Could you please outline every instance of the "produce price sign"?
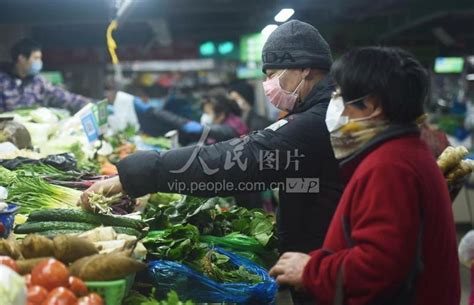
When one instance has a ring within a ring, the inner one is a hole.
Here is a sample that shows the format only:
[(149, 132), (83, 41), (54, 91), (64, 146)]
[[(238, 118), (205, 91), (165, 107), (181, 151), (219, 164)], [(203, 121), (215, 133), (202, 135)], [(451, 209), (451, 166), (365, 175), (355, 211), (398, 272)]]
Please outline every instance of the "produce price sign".
[(98, 140), (100, 132), (98, 124), (94, 114), (93, 115), (93, 111), (88, 111), (83, 115), (81, 116), (81, 120), (84, 131), (87, 137), (89, 142), (92, 143)]
[(108, 112), (107, 105), (108, 105), (106, 100), (103, 100), (94, 105), (93, 110), (94, 114), (100, 130), (100, 134), (104, 134), (106, 132), (106, 128), (108, 120)]

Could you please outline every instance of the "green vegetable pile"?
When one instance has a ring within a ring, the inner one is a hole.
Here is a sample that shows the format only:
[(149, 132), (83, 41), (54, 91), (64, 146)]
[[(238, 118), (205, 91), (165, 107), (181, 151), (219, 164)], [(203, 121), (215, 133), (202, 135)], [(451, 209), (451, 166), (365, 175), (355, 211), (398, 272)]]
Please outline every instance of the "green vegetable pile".
[(245, 267), (233, 265), (228, 256), (218, 253), (206, 244), (200, 242), (200, 235), (198, 229), (194, 226), (189, 224), (185, 225), (175, 225), (163, 231), (151, 231), (143, 241), (148, 251), (149, 255), (155, 258), (180, 262), (185, 264), (197, 271), (202, 273), (210, 278), (223, 283), (247, 283), (256, 284), (262, 281), (261, 277), (248, 271)]
[(152, 230), (161, 230), (173, 225), (180, 224), (191, 224), (197, 227), (201, 235), (225, 236), (232, 233), (237, 233), (251, 237), (258, 241), (263, 247), (274, 248), (276, 243), (275, 230), (275, 221), (273, 216), (266, 214), (263, 210), (257, 209), (250, 210), (240, 207), (234, 207), (227, 211), (220, 209), (220, 198), (214, 198), (208, 199), (189, 196), (156, 194), (150, 198), (150, 203), (145, 212), (145, 218), (149, 224)]
[(124, 144), (129, 143), (130, 138), (131, 139), (138, 134), (138, 130), (133, 125), (129, 124), (127, 124), (127, 126), (121, 131), (119, 131), (110, 136), (105, 137), (105, 140), (115, 149), (119, 147)]
[(70, 146), (69, 151), (75, 155), (77, 162), (77, 168), (82, 171), (93, 173), (98, 173), (100, 170), (100, 164), (95, 160), (93, 160), (89, 159), (83, 151), (81, 147), (81, 143), (77, 142)]
[(166, 300), (159, 301), (154, 298), (154, 292), (153, 290), (149, 297), (147, 297), (135, 291), (131, 291), (128, 295), (123, 302), (123, 305), (195, 305), (192, 301), (181, 302), (176, 292), (174, 291), (169, 292)]

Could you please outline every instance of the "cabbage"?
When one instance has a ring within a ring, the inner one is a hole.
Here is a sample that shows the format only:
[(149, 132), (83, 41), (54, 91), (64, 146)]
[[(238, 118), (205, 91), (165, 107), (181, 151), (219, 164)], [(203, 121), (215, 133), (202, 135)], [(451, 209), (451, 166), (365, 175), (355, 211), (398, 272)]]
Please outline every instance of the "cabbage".
[(0, 264), (0, 305), (25, 305), (27, 298), (27, 290), (24, 279), (14, 271), (8, 267)]
[(37, 123), (46, 123), (51, 124), (58, 123), (59, 119), (57, 115), (52, 111), (47, 108), (39, 108), (30, 112), (30, 115), (33, 121)]

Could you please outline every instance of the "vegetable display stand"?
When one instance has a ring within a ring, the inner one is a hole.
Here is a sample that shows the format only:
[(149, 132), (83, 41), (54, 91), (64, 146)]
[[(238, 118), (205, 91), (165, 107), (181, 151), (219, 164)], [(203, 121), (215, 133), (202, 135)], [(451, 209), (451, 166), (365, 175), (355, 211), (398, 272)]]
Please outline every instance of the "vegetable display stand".
[(87, 288), (92, 292), (95, 292), (102, 296), (105, 302), (105, 305), (121, 305), (123, 300), (127, 295), (133, 285), (135, 278), (135, 274), (133, 274), (124, 279), (117, 280), (113, 281), (87, 281), (86, 284)]

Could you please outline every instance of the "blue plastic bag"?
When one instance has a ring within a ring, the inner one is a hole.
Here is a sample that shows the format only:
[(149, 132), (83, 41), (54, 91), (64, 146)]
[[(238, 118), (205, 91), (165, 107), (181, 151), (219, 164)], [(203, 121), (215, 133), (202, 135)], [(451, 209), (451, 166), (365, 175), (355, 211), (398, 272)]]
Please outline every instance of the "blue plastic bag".
[(180, 263), (169, 261), (159, 260), (150, 262), (148, 266), (148, 272), (157, 291), (158, 295), (164, 295), (171, 290), (175, 290), (182, 299), (190, 299), (195, 302), (215, 303), (224, 302), (244, 304), (274, 304), (277, 290), (277, 285), (274, 279), (270, 277), (267, 271), (254, 263), (247, 259), (216, 247), (217, 252), (228, 256), (231, 262), (239, 266), (243, 266), (252, 272), (261, 276), (264, 281), (255, 285), (242, 283), (219, 283), (203, 275)]

